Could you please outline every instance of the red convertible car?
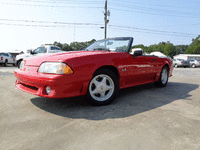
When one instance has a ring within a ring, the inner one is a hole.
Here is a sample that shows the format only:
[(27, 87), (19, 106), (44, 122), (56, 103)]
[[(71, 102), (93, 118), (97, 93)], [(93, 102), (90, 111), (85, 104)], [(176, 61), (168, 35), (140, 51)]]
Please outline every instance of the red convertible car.
[(80, 51), (67, 52), (52, 54), (48, 54), (25, 59), (21, 64), (19, 69), (14, 72), (17, 79), (15, 84), (17, 88), (23, 91), (43, 97), (54, 98), (62, 98), (86, 95), (88, 101), (94, 105), (102, 105), (109, 104), (114, 98), (120, 89), (143, 84), (154, 82), (156, 86), (165, 87), (168, 82), (168, 77), (172, 76), (172, 69), (173, 71), (172, 60), (169, 58), (162, 58), (152, 55), (144, 55), (143, 50), (137, 50), (132, 52), (131, 48), (133, 40), (133, 37), (123, 37), (119, 38), (112, 38), (96, 41), (84, 50)]

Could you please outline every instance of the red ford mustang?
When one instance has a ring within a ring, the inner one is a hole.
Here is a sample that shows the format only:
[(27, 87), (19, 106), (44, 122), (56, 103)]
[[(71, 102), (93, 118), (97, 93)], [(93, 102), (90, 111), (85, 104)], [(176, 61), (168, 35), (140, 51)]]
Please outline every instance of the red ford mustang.
[(124, 37), (120, 38), (112, 38), (104, 40), (98, 40), (82, 51), (66, 52), (54, 54), (49, 54), (25, 59), (21, 64), (20, 68), (14, 72), (17, 79), (15, 84), (17, 88), (26, 92), (44, 97), (55, 98), (62, 98), (86, 95), (88, 101), (94, 105), (102, 105), (109, 104), (114, 98), (120, 89), (153, 82), (158, 86), (165, 87), (168, 82), (168, 77), (172, 76), (172, 69), (173, 71), (172, 60), (169, 58), (162, 58), (152, 55), (144, 55), (142, 50), (137, 50), (131, 53), (131, 49), (133, 38), (129, 37)]

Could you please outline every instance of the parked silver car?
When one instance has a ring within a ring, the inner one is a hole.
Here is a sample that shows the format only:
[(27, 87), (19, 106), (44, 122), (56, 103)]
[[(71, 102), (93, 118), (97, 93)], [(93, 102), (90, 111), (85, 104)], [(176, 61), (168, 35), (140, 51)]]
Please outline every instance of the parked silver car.
[(180, 67), (190, 67), (190, 62), (183, 59), (173, 59), (173, 65), (175, 68)]
[(190, 65), (192, 68), (199, 67), (200, 67), (200, 60), (190, 60)]

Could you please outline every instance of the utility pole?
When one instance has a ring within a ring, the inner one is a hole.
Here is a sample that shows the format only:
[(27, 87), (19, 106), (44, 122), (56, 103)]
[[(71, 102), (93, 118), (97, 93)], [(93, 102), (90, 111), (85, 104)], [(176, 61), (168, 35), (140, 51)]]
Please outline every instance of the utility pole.
[(109, 21), (107, 18), (107, 16), (111, 16), (110, 15), (109, 9), (107, 12), (107, 0), (105, 2), (105, 10), (104, 15), (105, 25), (104, 29), (105, 27), (105, 40), (107, 36), (107, 25)]

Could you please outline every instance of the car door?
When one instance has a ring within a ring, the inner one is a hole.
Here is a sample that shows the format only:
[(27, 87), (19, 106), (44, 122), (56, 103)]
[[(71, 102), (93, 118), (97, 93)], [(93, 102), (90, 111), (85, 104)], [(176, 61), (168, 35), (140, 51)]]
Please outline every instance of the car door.
[(137, 85), (150, 82), (151, 80), (152, 82), (156, 75), (156, 73), (155, 69), (157, 68), (156, 61), (157, 61), (157, 57), (151, 56), (138, 56), (134, 58), (133, 56), (129, 54), (128, 58), (127, 56), (127, 61), (126, 70), (128, 78), (126, 81), (126, 84), (135, 85)]
[(14, 59), (12, 55), (9, 53), (8, 54), (9, 59), (8, 62), (13, 64), (14, 63)]
[(11, 63), (11, 58), (9, 54), (10, 53), (5, 53), (5, 56), (7, 60), (7, 63)]

